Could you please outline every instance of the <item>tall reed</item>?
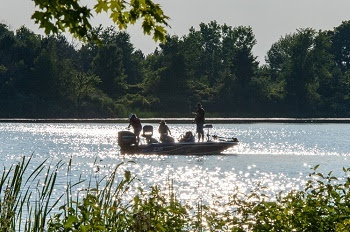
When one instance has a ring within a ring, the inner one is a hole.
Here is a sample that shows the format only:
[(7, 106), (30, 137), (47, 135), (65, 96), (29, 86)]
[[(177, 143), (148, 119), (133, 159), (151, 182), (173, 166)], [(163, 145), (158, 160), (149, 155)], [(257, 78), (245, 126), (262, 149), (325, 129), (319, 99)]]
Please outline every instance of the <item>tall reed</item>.
[[(130, 193), (132, 189), (132, 184), (136, 179), (128, 170), (124, 171), (123, 178), (117, 178), (118, 170), (123, 164), (123, 162), (114, 168), (108, 176), (104, 176), (100, 179), (95, 179), (91, 178), (86, 188), (80, 191), (82, 194), (73, 201), (71, 192), (66, 193), (67, 197), (64, 205), (60, 208), (61, 212), (54, 215), (49, 221), (48, 231), (177, 231), (181, 230), (184, 226), (187, 213), (180, 203), (175, 200), (173, 193), (165, 194), (161, 193), (158, 186), (152, 187), (150, 192), (146, 193), (139, 187), (136, 192)], [(71, 191), (71, 187), (66, 191)]]
[[(33, 171), (29, 169), (32, 156), (28, 158), (24, 157), (17, 163), (13, 165), (8, 169), (3, 168), (0, 181), (0, 231), (144, 231), (148, 230), (159, 231), (179, 231), (187, 222), (187, 213), (184, 207), (176, 200), (172, 187), (169, 187), (169, 194), (163, 194), (157, 186), (151, 188), (151, 192), (145, 192), (140, 188), (130, 194), (132, 184), (136, 179), (128, 170), (124, 171), (124, 176), (120, 179), (118, 171), (123, 163), (116, 166), (109, 175), (103, 176), (99, 179), (91, 177), (88, 181), (81, 178), (75, 183), (71, 182), (72, 170), (72, 159), (70, 159), (67, 168), (66, 190), (57, 197), (54, 193), (59, 170), (63, 165), (62, 161), (53, 166), (44, 159)], [(88, 183), (86, 188), (78, 189), (79, 185)]]
[(53, 199), (52, 195), (57, 176), (57, 171), (61, 166), (61, 161), (52, 168), (47, 163), (46, 159), (33, 170), (29, 170), (29, 165), (33, 156), (28, 157), (30, 158), (22, 157), (20, 162), (11, 166), (9, 169), (3, 168), (0, 181), (0, 231), (44, 231), (46, 228), (46, 217), (57, 204), (61, 197)]

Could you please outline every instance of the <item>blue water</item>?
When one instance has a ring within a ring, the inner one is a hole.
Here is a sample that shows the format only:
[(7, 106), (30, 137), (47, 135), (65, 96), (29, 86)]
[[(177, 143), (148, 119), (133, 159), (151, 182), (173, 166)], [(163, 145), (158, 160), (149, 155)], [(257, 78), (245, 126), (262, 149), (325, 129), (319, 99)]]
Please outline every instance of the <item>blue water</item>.
[[(325, 173), (333, 171), (334, 175), (342, 176), (342, 167), (350, 167), (349, 159), (350, 155), (350, 124), (280, 124), (276, 123), (242, 124), (216, 124), (210, 133), (230, 137), (238, 137), (240, 145), (227, 150), (223, 155), (193, 156), (121, 155), (117, 143), (117, 132), (126, 128), (127, 124), (59, 123), (0, 123), (0, 163), (7, 168), (25, 156), (33, 155), (33, 160), (30, 168), (34, 168), (45, 159), (48, 159), (48, 165), (57, 163), (61, 160), (67, 163), (72, 156), (73, 162), (71, 179), (78, 180), (79, 176), (86, 177), (107, 175), (115, 167), (122, 162), (127, 162), (120, 169), (120, 177), (124, 170), (129, 170), (141, 180), (134, 182), (135, 187), (140, 186), (146, 189), (151, 185), (158, 185), (166, 187), (171, 179), (178, 199), (188, 202), (196, 202), (200, 199), (210, 203), (213, 194), (225, 198), (235, 191), (236, 186), (241, 192), (248, 192), (256, 187), (259, 182), (267, 187), (267, 192), (272, 195), (281, 191), (302, 188), (306, 181), (311, 167), (320, 164), (319, 170)], [(192, 124), (169, 124), (173, 137), (178, 138), (186, 131), (195, 129)], [(65, 183), (66, 166), (63, 166), (57, 188), (54, 192), (59, 193)], [(156, 129), (159, 124), (152, 124)], [(155, 137), (158, 136), (155, 128)]]

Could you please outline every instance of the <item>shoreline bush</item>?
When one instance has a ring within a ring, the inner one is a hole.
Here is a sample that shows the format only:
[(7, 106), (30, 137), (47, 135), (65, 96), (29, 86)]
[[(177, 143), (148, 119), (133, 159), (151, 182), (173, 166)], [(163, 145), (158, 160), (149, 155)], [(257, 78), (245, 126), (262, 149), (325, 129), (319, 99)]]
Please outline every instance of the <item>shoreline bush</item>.
[[(109, 175), (99, 179), (82, 180), (72, 183), (68, 175), (71, 171), (72, 160), (69, 161), (67, 171), (67, 189), (57, 197), (53, 195), (56, 184), (58, 171), (65, 165), (61, 162), (51, 166), (46, 159), (33, 170), (28, 168), (32, 158), (23, 157), (19, 162), (8, 169), (3, 168), (0, 181), (0, 231), (7, 231), (340, 231), (350, 231), (350, 168), (343, 168), (344, 177), (340, 178), (333, 176), (331, 171), (326, 175), (317, 171), (318, 165), (312, 168), (304, 189), (278, 193), (273, 201), (270, 196), (264, 195), (264, 186), (260, 186), (248, 193), (242, 193), (238, 190), (231, 195), (229, 202), (223, 202), (217, 199), (217, 205), (211, 206), (198, 202), (196, 207), (191, 207), (177, 199), (171, 180), (167, 186), (152, 186), (148, 192), (138, 187), (135, 192), (132, 183), (138, 179), (126, 170), (122, 179), (117, 174), (124, 163), (118, 164)], [(82, 183), (87, 183), (87, 187), (83, 189), (78, 188)]]

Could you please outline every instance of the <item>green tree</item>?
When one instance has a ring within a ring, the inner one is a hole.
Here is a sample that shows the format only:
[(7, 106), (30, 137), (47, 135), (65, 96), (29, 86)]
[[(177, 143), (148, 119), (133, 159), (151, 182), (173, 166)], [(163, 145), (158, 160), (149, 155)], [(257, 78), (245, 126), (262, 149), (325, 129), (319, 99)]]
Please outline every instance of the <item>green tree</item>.
[(328, 116), (332, 117), (336, 117), (340, 112), (344, 113), (345, 112), (344, 108), (345, 104), (344, 98), (348, 93), (349, 90), (346, 83), (345, 77), (341, 71), (340, 67), (336, 65), (335, 58), (332, 52), (332, 33), (326, 31), (324, 32), (320, 31), (315, 38), (315, 43), (313, 51), (312, 51), (314, 63), (314, 72), (313, 72), (318, 83), (317, 94), (319, 95), (318, 106), (318, 111), (323, 112), (327, 112)]
[[(187, 88), (186, 93), (186, 101), (190, 112), (192, 107), (194, 107), (197, 102), (208, 102), (212, 97), (213, 88), (210, 87), (209, 80), (209, 75), (213, 83), (216, 83), (218, 76), (214, 76), (213, 70), (220, 70), (219, 66), (215, 68), (216, 62), (212, 63), (213, 59), (219, 55), (218, 51), (214, 57), (212, 52), (208, 52), (208, 48), (205, 48), (205, 42), (201, 30), (196, 31), (193, 27), (191, 27), (188, 34), (183, 37), (183, 40), (181, 52), (184, 57), (184, 65), (185, 67)], [(208, 57), (204, 56), (206, 52), (211, 55)], [(208, 28), (208, 25), (202, 24), (202, 27)], [(202, 63), (206, 62), (207, 66)]]
[(17, 30), (16, 33), (16, 39), (17, 43), (16, 48), (16, 55), (20, 57), (16, 58), (22, 60), (30, 67), (32, 67), (35, 59), (39, 54), (41, 50), (41, 41), (40, 36), (35, 34), (27, 28), (23, 26)]
[(14, 64), (13, 63), (14, 58), (15, 60), (15, 55), (16, 55), (14, 51), (16, 46), (16, 41), (17, 43), (15, 36), (13, 32), (9, 31), (7, 26), (3, 24), (0, 24), (0, 64), (4, 65), (5, 67), (9, 67)]
[(45, 50), (42, 50), (38, 57), (35, 59), (33, 69), (30, 80), (31, 84), (30, 85), (31, 94), (34, 98), (36, 109), (33, 109), (33, 115), (35, 115), (35, 111), (39, 112), (47, 117), (54, 117), (59, 111), (59, 104), (57, 104), (59, 99), (59, 84), (57, 64), (55, 61), (54, 57)]
[(100, 38), (101, 42), (106, 45), (115, 45), (121, 49), (123, 57), (123, 65), (126, 77), (125, 81), (129, 84), (135, 84), (139, 83), (142, 79), (141, 75), (141, 67), (138, 66), (141, 65), (137, 62), (142, 62), (143, 55), (139, 50), (136, 55), (134, 46), (130, 43), (130, 35), (125, 32), (120, 32), (115, 29), (115, 27), (110, 27), (102, 31)]
[(212, 21), (207, 24), (202, 23), (198, 26), (200, 26), (200, 31), (202, 39), (201, 38), (202, 45), (201, 43), (202, 50), (200, 60), (201, 58), (200, 69), (202, 72), (201, 76), (207, 79), (209, 86), (212, 86), (216, 84), (218, 80), (219, 72), (221, 69), (221, 41), (222, 37), (221, 32), (221, 27), (216, 21)]
[[(256, 42), (254, 34), (251, 27), (247, 27), (241, 26), (233, 28), (226, 25), (222, 26), (223, 36), (223, 44), (222, 46), (224, 66), (227, 74), (225, 76), (225, 82), (231, 87), (230, 92), (225, 93), (227, 101), (225, 104), (235, 108), (242, 109), (253, 104), (253, 94), (256, 90), (252, 89), (251, 81), (257, 70), (258, 64), (252, 50)], [(227, 83), (228, 81), (232, 83)]]
[(101, 80), (100, 86), (103, 91), (110, 96), (116, 98), (123, 95), (126, 86), (125, 77), (126, 79), (123, 63), (123, 54), (121, 49), (115, 45), (108, 45), (100, 47), (96, 56), (92, 62), (92, 67), (93, 73), (97, 75)]
[(202, 72), (201, 67), (201, 61), (203, 45), (203, 40), (200, 31), (196, 31), (193, 27), (191, 27), (188, 34), (183, 37), (183, 47), (182, 52), (184, 56), (187, 75), (188, 75), (188, 79), (195, 80), (200, 80), (201, 72)]
[(100, 80), (97, 76), (93, 75), (89, 75), (85, 73), (75, 72), (74, 74), (73, 72), (68, 80), (70, 84), (65, 86), (68, 87), (64, 89), (64, 91), (71, 101), (73, 102), (77, 117), (78, 116), (84, 116), (80, 113), (83, 112), (83, 108), (84, 106), (96, 91), (96, 88)]
[(181, 48), (182, 43), (176, 35), (172, 37), (168, 37), (166, 43), (160, 45), (161, 49), (161, 55), (160, 53), (161, 60), (160, 64), (162, 68), (159, 74), (159, 81), (157, 95), (160, 100), (160, 107), (164, 109), (170, 110), (174, 112), (183, 112), (184, 107), (182, 106), (187, 104), (186, 97), (186, 76), (184, 58)]
[(332, 49), (334, 56), (335, 61), (338, 67), (340, 67), (343, 73), (350, 69), (350, 21), (343, 21), (342, 24), (335, 28), (334, 27), (332, 42)]
[(317, 66), (317, 59), (315, 58), (323, 59), (323, 57), (318, 57), (322, 52), (321, 43), (316, 45), (317, 32), (315, 30), (307, 28), (309, 29), (299, 29), (296, 33), (286, 36), (273, 45), (267, 55), (267, 63), (271, 69), (273, 79), (277, 81), (285, 80), (285, 88), (286, 94), (285, 101), (290, 111), (298, 113), (312, 111), (319, 97), (317, 93), (319, 79), (315, 73), (320, 71)]
[(76, 65), (79, 61), (78, 57), (78, 53), (74, 46), (68, 42), (66, 37), (62, 35), (53, 36), (51, 35), (52, 36), (43, 37), (41, 40), (41, 45), (42, 49), (45, 49), (54, 55), (59, 61), (70, 60), (71, 60), (74, 65)]

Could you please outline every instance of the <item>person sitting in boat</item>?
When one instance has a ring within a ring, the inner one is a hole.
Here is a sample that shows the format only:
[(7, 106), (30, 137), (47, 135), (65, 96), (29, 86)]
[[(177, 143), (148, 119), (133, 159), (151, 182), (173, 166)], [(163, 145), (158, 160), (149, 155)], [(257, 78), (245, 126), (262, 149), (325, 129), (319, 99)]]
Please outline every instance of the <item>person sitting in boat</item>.
[(190, 131), (186, 132), (184, 136), (183, 135), (179, 141), (182, 142), (195, 142), (195, 138), (192, 133), (193, 132)]
[(135, 115), (137, 114), (130, 114), (129, 117), (129, 121), (130, 119), (128, 128), (129, 130), (130, 126), (132, 126), (134, 130), (134, 133), (136, 137), (136, 142), (138, 145), (140, 138), (139, 136), (141, 131), (142, 131), (142, 127), (140, 119)]
[(174, 139), (168, 135), (168, 132), (171, 136), (171, 132), (169, 128), (166, 124), (165, 120), (161, 120), (158, 130), (158, 131), (160, 135), (160, 141), (164, 143), (167, 142), (174, 142)]

